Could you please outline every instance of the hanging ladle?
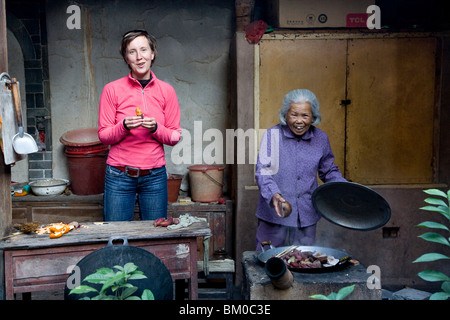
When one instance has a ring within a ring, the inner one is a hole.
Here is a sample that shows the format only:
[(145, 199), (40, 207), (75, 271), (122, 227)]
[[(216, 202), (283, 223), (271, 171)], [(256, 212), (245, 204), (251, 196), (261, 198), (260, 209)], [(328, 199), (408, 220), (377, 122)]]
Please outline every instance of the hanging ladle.
[(11, 89), (13, 96), (14, 106), (16, 113), (18, 128), (19, 132), (13, 137), (13, 147), (16, 153), (21, 154), (28, 154), (33, 153), (38, 151), (38, 148), (36, 142), (31, 135), (25, 132), (24, 133), (22, 114), (20, 97), (16, 78), (12, 78), (11, 83)]

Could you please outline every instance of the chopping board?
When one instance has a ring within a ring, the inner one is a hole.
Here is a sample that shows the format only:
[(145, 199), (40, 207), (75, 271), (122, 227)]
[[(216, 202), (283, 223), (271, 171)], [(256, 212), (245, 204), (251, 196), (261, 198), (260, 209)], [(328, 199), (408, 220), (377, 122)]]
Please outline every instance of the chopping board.
[(5, 164), (8, 165), (12, 164), (18, 161), (23, 160), (26, 156), (18, 154), (14, 151), (12, 142), (14, 135), (18, 133), (18, 129), (17, 120), (15, 112), (13, 99), (12, 92), (9, 87), (9, 82), (6, 80), (0, 80), (0, 128), (1, 126), (0, 135), (0, 144), (4, 158)]

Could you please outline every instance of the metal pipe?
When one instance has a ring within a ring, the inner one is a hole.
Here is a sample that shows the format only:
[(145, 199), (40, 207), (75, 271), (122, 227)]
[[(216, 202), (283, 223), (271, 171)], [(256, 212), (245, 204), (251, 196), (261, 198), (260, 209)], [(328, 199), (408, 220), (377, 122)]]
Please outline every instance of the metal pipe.
[(269, 277), (272, 283), (276, 288), (284, 290), (290, 288), (293, 283), (293, 276), (291, 272), (287, 267), (285, 263), (281, 258), (276, 257), (272, 257), (268, 259), (265, 265), (265, 272)]

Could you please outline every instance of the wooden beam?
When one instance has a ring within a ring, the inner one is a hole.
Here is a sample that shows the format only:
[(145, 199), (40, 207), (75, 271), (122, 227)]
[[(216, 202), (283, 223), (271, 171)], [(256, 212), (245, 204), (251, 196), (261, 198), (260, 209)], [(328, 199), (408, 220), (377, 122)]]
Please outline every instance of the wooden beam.
[(6, 15), (5, 0), (0, 0), (0, 42), (2, 45), (0, 49), (0, 71), (3, 72), (7, 72), (8, 67), (7, 50), (7, 36), (6, 19)]
[[(11, 178), (11, 166), (4, 164), (4, 157), (2, 151), (0, 150), (0, 226), (0, 237), (2, 237), (10, 234), (12, 227), (12, 204), (10, 188)], [(0, 43), (2, 44), (0, 48), (0, 73), (8, 71), (7, 46), (7, 39), (6, 16), (5, 0), (0, 0)]]

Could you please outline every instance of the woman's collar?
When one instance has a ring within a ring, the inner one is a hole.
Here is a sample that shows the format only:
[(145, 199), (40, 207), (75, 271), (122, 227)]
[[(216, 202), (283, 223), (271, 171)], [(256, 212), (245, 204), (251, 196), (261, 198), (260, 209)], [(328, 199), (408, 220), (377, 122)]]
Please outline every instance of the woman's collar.
[[(128, 76), (129, 80), (133, 82), (133, 83), (139, 85), (140, 87), (140, 84), (138, 80), (134, 78), (133, 78), (131, 70)], [(154, 73), (150, 70), (151, 75), (150, 76), (150, 80), (149, 84), (153, 82), (154, 82), (154, 81), (156, 77)]]
[(306, 133), (301, 136), (298, 136), (293, 133), (290, 129), (288, 125), (281, 125), (282, 130), (285, 136), (289, 138), (294, 138), (304, 140), (309, 140), (314, 137), (314, 129), (315, 127), (311, 125), (311, 126)]

